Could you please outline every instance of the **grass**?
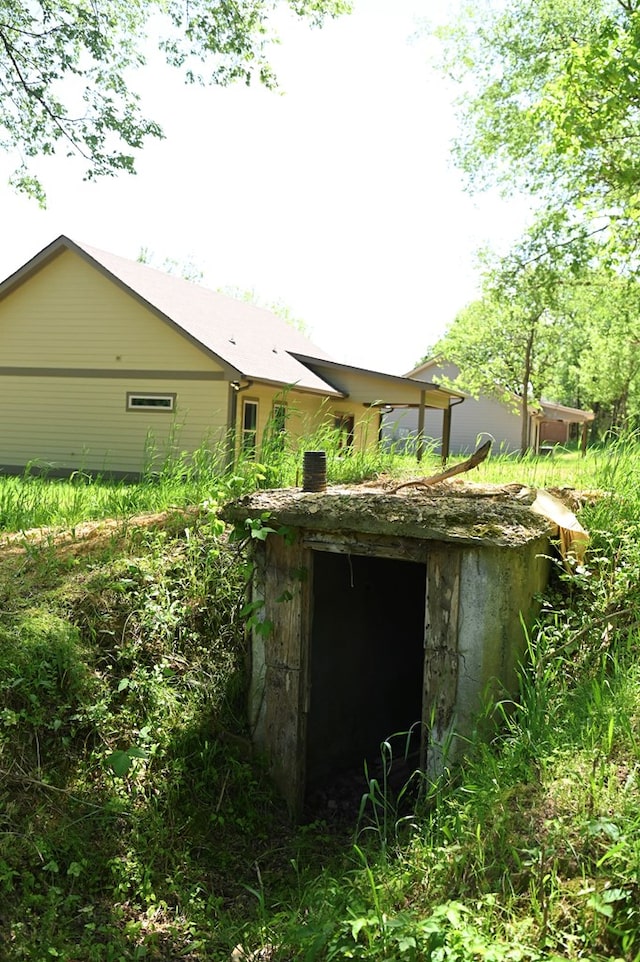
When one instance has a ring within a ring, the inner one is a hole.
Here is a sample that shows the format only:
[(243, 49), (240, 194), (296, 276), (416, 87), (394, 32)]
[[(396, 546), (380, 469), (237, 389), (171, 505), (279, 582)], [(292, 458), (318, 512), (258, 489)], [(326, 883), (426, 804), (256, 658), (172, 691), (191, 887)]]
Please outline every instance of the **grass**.
[(341, 450), (335, 430), (323, 428), (293, 446), (284, 448), (268, 438), (256, 457), (241, 458), (232, 471), (221, 470), (226, 444), (222, 445), (222, 452), (203, 448), (190, 455), (176, 455), (162, 465), (156, 463), (137, 481), (112, 480), (105, 476), (78, 471), (67, 478), (48, 477), (45, 469), (29, 466), (22, 476), (0, 476), (0, 531), (18, 532), (45, 526), (72, 527), (84, 521), (104, 518), (126, 520), (143, 513), (164, 511), (177, 506), (182, 509), (224, 501), (260, 487), (296, 486), (302, 483), (303, 450), (321, 448), (327, 452), (328, 480), (331, 484), (347, 483), (387, 474), (394, 474), (415, 467), (415, 462), (378, 448), (366, 451)]
[[(257, 487), (281, 487), (301, 485), (302, 445), (294, 450), (270, 451), (268, 445), (258, 461), (244, 460), (231, 472), (221, 474), (215, 459), (190, 462), (179, 458), (162, 472), (145, 474), (139, 482), (116, 481), (79, 472), (64, 480), (26, 472), (21, 476), (0, 478), (0, 531), (18, 532), (45, 526), (72, 528), (84, 521), (108, 518), (125, 521), (139, 514), (164, 511), (177, 506), (182, 509), (229, 499)], [(578, 452), (560, 448), (550, 457), (492, 457), (466, 477), (470, 480), (487, 483), (521, 482), (539, 487), (571, 485), (584, 489), (597, 486), (603, 479), (614, 484), (620, 458), (610, 448), (592, 449), (583, 460)], [(319, 432), (303, 445), (307, 450), (326, 449), (328, 484), (345, 484), (378, 477), (421, 477), (436, 474), (441, 468), (439, 457), (428, 452), (420, 465), (414, 458), (380, 450), (345, 454), (337, 448), (333, 435)], [(451, 466), (463, 458), (451, 458)]]
[[(528, 462), (493, 458), (473, 475), (473, 480), (598, 488), (612, 493), (580, 512), (593, 540), (584, 569), (556, 569), (534, 634), (517, 704), (486, 706), (501, 723), (493, 741), (472, 740), (463, 768), (421, 786), (409, 811), (387, 789), (380, 795), (362, 775), (363, 815), (358, 824), (320, 822), (293, 828), (250, 745), (244, 719), (245, 641), (242, 617), (246, 573), (240, 548), (227, 542), (215, 512), (218, 502), (267, 479), (259, 465), (229, 477), (173, 475), (121, 486), (80, 477), (64, 482), (28, 477), (0, 482), (4, 531), (20, 531), (47, 524), (72, 528), (90, 519), (117, 518), (119, 523), (94, 527), (91, 537), (53, 532), (4, 544), (0, 562), (0, 959), (36, 962), (119, 962), (228, 959), (238, 943), (272, 961), (357, 959), (415, 962), (434, 960), (640, 959), (640, 447), (633, 439), (590, 452), (585, 460), (570, 452)], [(332, 458), (332, 479), (397, 473), (416, 476), (438, 470), (434, 457), (423, 464), (375, 455), (358, 464)], [(280, 484), (296, 470), (296, 460), (271, 463), (271, 477)], [(163, 512), (162, 517), (129, 521), (142, 511)]]

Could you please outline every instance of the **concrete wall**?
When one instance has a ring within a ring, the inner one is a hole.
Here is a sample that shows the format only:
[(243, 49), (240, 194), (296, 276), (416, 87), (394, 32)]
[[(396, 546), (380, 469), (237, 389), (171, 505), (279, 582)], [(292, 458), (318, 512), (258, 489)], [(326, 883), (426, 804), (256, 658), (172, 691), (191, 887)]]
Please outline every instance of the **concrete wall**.
[[(510, 703), (517, 695), (519, 684), (518, 673), (519, 665), (526, 656), (527, 641), (524, 623), (530, 626), (537, 612), (537, 599), (546, 586), (549, 575), (549, 544), (547, 538), (541, 538), (524, 545), (509, 549), (490, 547), (464, 550), (461, 555), (457, 640), (458, 669), (454, 708), (447, 726), (431, 730), (430, 747), (427, 767), (433, 770), (441, 766), (446, 755), (446, 761), (453, 761), (463, 753), (466, 739), (472, 735), (481, 717), (490, 729), (483, 709), (505, 699)], [(493, 723), (499, 721), (499, 716), (493, 715)]]
[[(332, 765), (351, 763), (360, 771), (363, 759), (348, 756), (350, 744), (375, 746), (377, 732), (380, 742), (392, 733), (388, 729), (395, 721), (405, 727), (422, 720), (423, 739), (421, 757), (424, 769), (434, 774), (459, 759), (480, 720), (500, 718), (483, 707), (518, 697), (518, 667), (526, 652), (526, 635), (522, 624), (531, 622), (537, 610), (537, 599), (549, 576), (549, 538), (540, 536), (513, 547), (482, 544), (467, 546), (408, 539), (389, 539), (388, 553), (382, 535), (355, 564), (350, 562), (355, 556), (341, 538), (322, 537), (325, 550), (337, 553), (314, 574), (314, 557), (330, 558), (309, 548), (316, 535), (301, 529), (292, 544), (273, 536), (255, 546), (254, 598), (264, 600), (263, 616), (274, 626), (269, 633), (253, 632), (249, 711), (255, 742), (269, 760), (273, 775), (295, 817), (301, 814), (306, 789), (306, 765), (330, 780)], [(347, 734), (328, 750), (329, 767), (323, 770), (321, 737), (329, 725), (322, 714), (313, 719), (313, 703), (329, 707), (342, 691), (340, 730)], [(388, 713), (407, 687), (418, 683), (423, 673), (422, 705), (405, 695), (412, 706), (408, 717)], [(354, 713), (368, 712), (366, 740), (356, 722), (345, 715), (349, 701), (344, 695), (351, 687), (354, 693), (364, 691), (364, 699), (351, 698)], [(406, 617), (394, 627), (393, 601), (414, 605), (419, 627)], [(391, 658), (405, 659), (414, 648), (418, 655), (410, 676), (394, 671)], [(406, 558), (413, 558), (412, 576), (422, 578), (422, 587), (405, 592)], [(339, 599), (342, 582), (357, 598), (328, 607), (325, 595)], [(389, 599), (375, 577), (384, 569), (383, 585), (393, 587)], [(384, 676), (365, 661), (368, 657), (383, 666)], [(390, 686), (397, 675), (401, 690), (395, 696)], [(336, 660), (333, 633), (344, 656)], [(342, 674), (334, 685), (327, 667)], [(397, 642), (397, 632), (402, 631), (407, 651)], [(322, 613), (314, 615), (314, 603), (320, 598)], [(385, 606), (387, 621), (380, 616), (380, 605)], [(419, 634), (424, 612), (424, 640)]]

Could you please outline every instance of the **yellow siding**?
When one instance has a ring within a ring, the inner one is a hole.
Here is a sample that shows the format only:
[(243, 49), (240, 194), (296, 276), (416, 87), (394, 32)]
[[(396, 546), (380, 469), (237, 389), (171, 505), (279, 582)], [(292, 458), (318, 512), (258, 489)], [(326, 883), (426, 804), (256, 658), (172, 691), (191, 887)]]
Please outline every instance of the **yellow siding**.
[[(145, 449), (151, 446), (161, 458), (172, 443), (178, 451), (192, 451), (204, 443), (219, 445), (226, 440), (229, 385), (219, 364), (73, 251), (63, 251), (0, 301), (0, 367), (31, 369), (30, 375), (16, 376), (10, 371), (0, 376), (0, 465), (18, 467), (37, 460), (60, 470), (78, 469), (136, 473), (145, 469)], [(243, 398), (258, 400), (258, 447), (262, 442), (275, 401), (288, 405), (287, 434), (290, 444), (332, 425), (337, 412), (355, 417), (354, 447), (359, 450), (377, 444), (379, 416), (362, 402), (375, 400), (380, 381), (355, 374), (349, 383), (350, 398), (342, 400), (257, 384), (237, 394), (237, 431), (241, 435)], [(126, 411), (126, 392), (177, 394), (176, 414), (158, 411)], [(134, 376), (126, 372), (195, 374), (195, 378)], [(46, 369), (60, 371), (63, 376), (43, 376)], [(206, 380), (208, 374), (218, 375), (220, 379)]]
[[(353, 402), (406, 403), (418, 404), (420, 400), (420, 385), (402, 385), (390, 383), (385, 383), (365, 375), (354, 375), (349, 372), (347, 387), (349, 397)], [(449, 396), (444, 392), (425, 390), (425, 400), (428, 405), (442, 409), (447, 409), (449, 402)], [(345, 382), (345, 377), (341, 373), (341, 382)]]
[[(159, 457), (164, 457), (173, 441), (173, 453), (191, 451), (208, 442), (215, 446), (223, 443), (226, 433), (228, 385), (223, 381), (216, 382), (149, 380), (133, 383), (129, 380), (35, 377), (0, 377), (0, 462), (5, 465), (20, 466), (34, 460), (48, 464), (55, 469), (81, 469), (109, 472), (141, 472), (145, 466), (145, 448), (155, 449)], [(142, 392), (176, 393), (176, 412), (126, 411), (126, 393), (133, 390)]]
[(335, 399), (314, 397), (307, 395), (297, 397), (290, 405), (291, 414), (288, 423), (288, 432), (292, 438), (310, 437), (317, 432), (321, 435), (324, 430), (333, 429), (335, 415), (354, 416), (354, 450), (364, 450), (374, 448), (378, 440), (379, 412), (350, 399)]
[(239, 437), (242, 430), (243, 400), (250, 400), (258, 403), (258, 423), (257, 427), (258, 439), (258, 446), (261, 442), (266, 428), (271, 415), (274, 402), (287, 403), (287, 398), (280, 389), (253, 383), (250, 387), (237, 393), (237, 429)]
[(219, 366), (185, 338), (72, 251), (64, 251), (0, 302), (0, 366), (7, 366), (154, 370), (221, 371)]
[(355, 418), (354, 443), (354, 448), (361, 451), (374, 449), (378, 444), (380, 413), (378, 409), (372, 409), (359, 404), (349, 403), (349, 399), (343, 402), (333, 402), (332, 407), (332, 413), (353, 414)]
[(354, 448), (358, 450), (370, 449), (376, 446), (378, 439), (379, 411), (366, 408), (362, 403), (355, 403), (350, 399), (333, 399), (289, 389), (284, 390), (264, 385), (255, 384), (238, 394), (237, 427), (238, 439), (242, 430), (242, 399), (258, 401), (258, 451), (261, 444), (272, 413), (274, 403), (286, 404), (287, 411), (286, 435), (289, 444), (295, 446), (300, 439), (307, 438), (312, 439), (313, 435), (327, 428), (332, 428), (335, 414), (353, 415), (355, 419)]

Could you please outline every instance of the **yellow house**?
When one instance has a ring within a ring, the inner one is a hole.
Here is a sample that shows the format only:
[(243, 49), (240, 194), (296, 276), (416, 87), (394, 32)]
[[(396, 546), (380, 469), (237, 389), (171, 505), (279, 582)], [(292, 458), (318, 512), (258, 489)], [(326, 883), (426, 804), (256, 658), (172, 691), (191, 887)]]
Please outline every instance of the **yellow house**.
[(395, 406), (443, 409), (447, 425), (450, 406), (462, 396), (425, 382), (360, 369), (335, 362), (305, 336), (271, 312), (61, 236), (0, 284), (0, 469), (6, 473), (21, 472), (29, 463), (44, 467), (55, 475), (78, 470), (133, 477), (172, 454), (208, 448), (231, 457), (240, 450), (258, 453), (267, 432), (285, 432), (293, 439), (326, 424), (342, 433), (343, 444), (359, 448), (378, 443), (381, 413)]

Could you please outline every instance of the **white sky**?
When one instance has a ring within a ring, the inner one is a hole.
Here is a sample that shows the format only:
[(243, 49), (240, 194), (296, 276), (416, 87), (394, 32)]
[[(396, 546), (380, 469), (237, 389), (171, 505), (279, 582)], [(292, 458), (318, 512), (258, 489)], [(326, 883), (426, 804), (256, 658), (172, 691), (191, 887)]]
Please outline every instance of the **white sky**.
[(280, 301), (307, 324), (311, 338), (341, 362), (398, 374), (408, 372), (477, 290), (475, 251), (484, 244), (501, 247), (520, 232), (527, 213), (523, 200), (467, 196), (450, 158), (450, 142), (456, 130), (449, 86), (428, 64), (429, 40), (411, 40), (419, 17), (442, 21), (456, 0), (355, 0), (355, 12), (316, 30), (287, 20), (281, 32), (282, 44), (272, 54), (282, 90), (275, 93), (253, 88), (198, 88), (184, 85), (178, 72), (157, 67), (135, 77), (145, 112), (163, 125), (167, 139), (147, 146), (137, 160), (138, 175), (82, 182), (82, 167), (67, 159), (50, 159), (39, 164), (49, 199), (46, 212), (3, 185), (12, 167), (6, 159), (0, 166), (0, 279), (8, 275), (61, 233), (134, 260), (147, 247), (158, 266), (165, 258), (191, 262), (203, 272), (206, 286), (252, 289), (265, 301)]

